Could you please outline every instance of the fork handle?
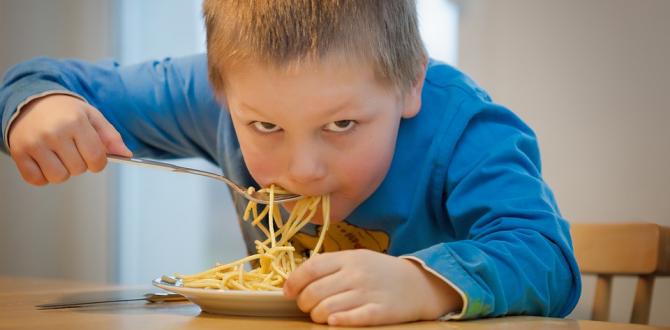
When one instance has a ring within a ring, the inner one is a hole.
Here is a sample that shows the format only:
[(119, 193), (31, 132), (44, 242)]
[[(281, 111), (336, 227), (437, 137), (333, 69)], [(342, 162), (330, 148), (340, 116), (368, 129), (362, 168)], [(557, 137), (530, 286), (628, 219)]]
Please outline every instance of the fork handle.
[[(164, 170), (181, 173), (187, 173), (219, 180), (224, 182), (236, 192), (243, 195), (248, 199), (261, 204), (268, 204), (269, 200), (262, 199), (248, 193), (246, 189), (238, 185), (238, 184), (222, 175), (196, 169), (184, 167), (162, 162), (137, 158), (131, 158), (114, 155), (107, 155), (107, 159), (112, 162), (123, 164), (129, 164), (134, 166)], [(276, 202), (284, 202), (302, 198), (301, 196), (293, 194), (284, 195), (282, 200), (275, 199)]]
[(160, 162), (143, 159), (125, 157), (113, 155), (107, 155), (107, 159), (112, 162), (122, 164), (128, 164), (133, 165), (139, 167), (158, 169), (170, 171), (177, 171), (178, 166), (167, 163)]
[(211, 178), (223, 181), (230, 186), (244, 194), (244, 191), (233, 182), (222, 176), (217, 174), (205, 171), (189, 168), (179, 166), (167, 163), (144, 159), (123, 157), (114, 155), (107, 155), (108, 160), (116, 163), (133, 165), (135, 166), (149, 168), (165, 170), (173, 172), (188, 173)]
[(158, 162), (146, 159), (132, 158), (125, 157), (113, 155), (107, 155), (107, 160), (119, 164), (128, 164), (140, 167), (153, 168), (170, 171), (174, 171), (176, 166), (171, 164)]

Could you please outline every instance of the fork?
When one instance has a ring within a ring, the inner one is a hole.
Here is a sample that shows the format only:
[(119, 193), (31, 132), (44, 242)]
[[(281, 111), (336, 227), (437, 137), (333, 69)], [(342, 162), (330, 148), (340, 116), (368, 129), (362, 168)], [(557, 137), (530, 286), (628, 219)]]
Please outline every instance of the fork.
[[(114, 155), (106, 155), (109, 161), (121, 164), (128, 164), (140, 167), (152, 168), (181, 173), (187, 173), (206, 177), (222, 181), (232, 188), (237, 193), (241, 194), (250, 200), (260, 204), (269, 204), (269, 194), (264, 193), (260, 193), (256, 191), (250, 194), (247, 190), (225, 176), (205, 171), (184, 167), (162, 162), (137, 158), (131, 158)], [(299, 200), (303, 198), (303, 196), (295, 194), (275, 194), (274, 199), (274, 203), (282, 203)]]

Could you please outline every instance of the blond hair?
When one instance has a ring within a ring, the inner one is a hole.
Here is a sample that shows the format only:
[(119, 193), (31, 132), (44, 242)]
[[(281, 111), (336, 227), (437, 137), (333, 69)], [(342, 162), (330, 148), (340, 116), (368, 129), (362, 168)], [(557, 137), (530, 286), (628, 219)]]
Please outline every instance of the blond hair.
[(336, 52), (348, 58), (358, 57), (373, 64), (376, 72), (381, 78), (392, 84), (401, 91), (405, 91), (416, 83), (420, 76), (426, 54), (418, 29), (415, 0), (204, 0), (203, 13), (206, 25), (209, 79), (216, 91), (224, 90), (224, 68), (246, 60), (260, 61), (261, 63), (281, 67), (307, 60), (317, 60)]

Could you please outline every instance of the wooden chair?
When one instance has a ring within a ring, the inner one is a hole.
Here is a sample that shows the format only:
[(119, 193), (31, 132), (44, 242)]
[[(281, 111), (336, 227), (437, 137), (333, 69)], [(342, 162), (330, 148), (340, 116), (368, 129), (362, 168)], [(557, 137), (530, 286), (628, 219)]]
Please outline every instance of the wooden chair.
[(582, 273), (597, 275), (595, 297), (592, 312), (592, 320), (608, 321), (612, 282), (612, 276), (619, 275), (637, 276), (638, 278), (633, 307), (630, 323), (647, 324), (649, 320), (650, 307), (655, 277), (670, 275), (670, 228), (664, 227), (650, 223), (591, 224), (581, 223), (571, 223), (571, 231), (576, 258)]

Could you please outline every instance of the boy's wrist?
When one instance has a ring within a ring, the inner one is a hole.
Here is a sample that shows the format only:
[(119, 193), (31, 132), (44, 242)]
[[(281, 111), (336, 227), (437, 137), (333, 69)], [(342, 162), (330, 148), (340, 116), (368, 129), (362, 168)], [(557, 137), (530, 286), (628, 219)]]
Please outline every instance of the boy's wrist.
[(418, 262), (410, 258), (401, 258), (409, 263), (416, 269), (422, 280), (420, 287), (424, 298), (422, 299), (423, 303), (420, 309), (421, 313), (418, 317), (423, 320), (436, 320), (448, 314), (458, 312), (462, 310), (464, 303), (462, 298), (458, 291), (448, 283), (426, 269)]

